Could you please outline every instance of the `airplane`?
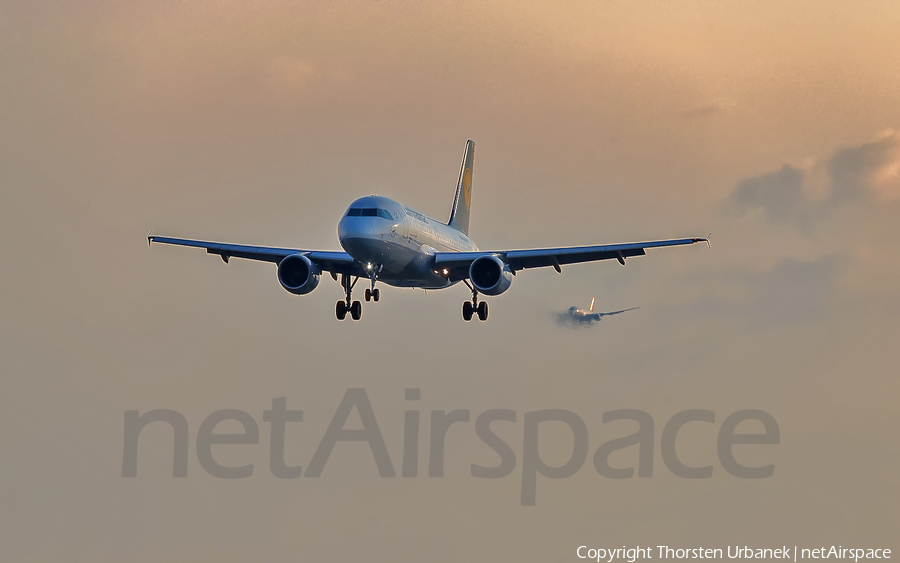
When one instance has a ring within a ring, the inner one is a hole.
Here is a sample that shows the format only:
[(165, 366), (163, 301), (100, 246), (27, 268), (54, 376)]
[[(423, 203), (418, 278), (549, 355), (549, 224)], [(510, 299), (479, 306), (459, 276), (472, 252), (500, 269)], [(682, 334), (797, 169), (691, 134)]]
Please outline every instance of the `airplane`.
[(634, 307), (622, 310), (610, 312), (594, 312), (594, 308), (595, 298), (592, 298), (589, 310), (585, 311), (575, 306), (570, 307), (566, 312), (558, 314), (560, 322), (567, 322), (571, 324), (591, 326), (595, 321), (598, 322), (605, 316), (610, 316), (637, 309), (640, 307)]
[(148, 235), (148, 242), (203, 248), (210, 254), (218, 255), (227, 264), (232, 257), (273, 263), (277, 265), (277, 279), (285, 290), (296, 295), (306, 295), (318, 286), (322, 272), (328, 272), (334, 281), (340, 281), (346, 298), (336, 302), (335, 317), (341, 321), (349, 314), (354, 321), (362, 316), (362, 303), (352, 300), (352, 291), (359, 279), (368, 279), (370, 286), (365, 291), (365, 300), (378, 302), (381, 298), (377, 282), (396, 287), (409, 287), (430, 290), (447, 288), (461, 282), (471, 291), (472, 299), (463, 303), (462, 314), (464, 321), (470, 321), (475, 314), (482, 322), (488, 319), (488, 303), (478, 299), (479, 295), (496, 296), (507, 291), (519, 270), (552, 266), (559, 274), (563, 265), (614, 259), (624, 266), (627, 258), (645, 255), (646, 249), (709, 242), (706, 238), (688, 238), (619, 244), (510, 250), (480, 250), (469, 236), (475, 142), (467, 140), (449, 219), (446, 224), (386, 197), (375, 195), (362, 197), (352, 202), (336, 226), (341, 251), (251, 246)]

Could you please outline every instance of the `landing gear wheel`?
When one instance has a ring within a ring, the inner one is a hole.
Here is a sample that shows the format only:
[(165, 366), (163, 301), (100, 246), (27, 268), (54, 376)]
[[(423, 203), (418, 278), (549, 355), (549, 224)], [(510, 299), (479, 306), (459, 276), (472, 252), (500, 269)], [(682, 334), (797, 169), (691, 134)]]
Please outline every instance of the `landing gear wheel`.
[(473, 315), (474, 309), (471, 302), (467, 301), (463, 303), (462, 309), (462, 313), (463, 319), (467, 322), (471, 320)]
[(369, 288), (366, 288), (364, 295), (365, 297), (365, 301), (368, 302), (369, 302), (372, 297), (372, 293)]
[(372, 298), (375, 302), (378, 302), (380, 298), (380, 289), (376, 288), (371, 292)]
[[(336, 315), (339, 320), (343, 320), (349, 311), (353, 320), (359, 320), (362, 312), (361, 303), (358, 301), (351, 301), (352, 290), (359, 278), (358, 276), (351, 284), (350, 274), (344, 273), (341, 276), (341, 282), (346, 296), (344, 301), (339, 301), (336, 305)], [(366, 293), (366, 300), (370, 299), (370, 292), (367, 288)]]
[(482, 301), (477, 308), (477, 312), (478, 316), (481, 321), (486, 321), (488, 317), (488, 305), (486, 301)]

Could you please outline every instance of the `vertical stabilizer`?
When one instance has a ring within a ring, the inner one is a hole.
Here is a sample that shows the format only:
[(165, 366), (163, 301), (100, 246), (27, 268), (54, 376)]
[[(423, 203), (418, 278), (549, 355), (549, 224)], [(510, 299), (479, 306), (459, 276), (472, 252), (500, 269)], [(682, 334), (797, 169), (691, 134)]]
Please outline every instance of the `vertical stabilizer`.
[(468, 235), (471, 204), (475, 147), (474, 141), (468, 140), (466, 144), (455, 196), (448, 225)]

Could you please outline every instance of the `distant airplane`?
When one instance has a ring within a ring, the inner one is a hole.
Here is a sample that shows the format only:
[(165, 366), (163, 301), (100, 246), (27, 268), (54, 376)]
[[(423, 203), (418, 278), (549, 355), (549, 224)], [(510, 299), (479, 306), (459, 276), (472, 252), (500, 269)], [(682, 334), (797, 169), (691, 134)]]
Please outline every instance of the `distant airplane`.
[(148, 235), (148, 244), (153, 242), (203, 248), (209, 253), (219, 255), (226, 264), (232, 257), (277, 263), (277, 277), (283, 288), (294, 295), (307, 294), (317, 287), (321, 273), (326, 270), (336, 282), (339, 277), (346, 298), (336, 303), (335, 312), (337, 320), (343, 320), (349, 311), (352, 320), (359, 320), (362, 313), (361, 302), (352, 300), (352, 290), (360, 278), (367, 278), (371, 286), (365, 290), (365, 301), (380, 299), (379, 281), (392, 286), (437, 289), (449, 287), (461, 281), (471, 290), (472, 299), (463, 303), (462, 316), (468, 322), (475, 313), (482, 322), (488, 318), (488, 302), (478, 300), (478, 294), (496, 296), (506, 291), (518, 271), (529, 268), (552, 267), (561, 274), (561, 265), (613, 259), (624, 265), (626, 258), (645, 255), (645, 249), (708, 242), (706, 238), (690, 238), (621, 244), (537, 249), (480, 251), (468, 236), (471, 200), (475, 143), (470, 139), (466, 145), (450, 216), (446, 224), (422, 214), (386, 197), (366, 196), (352, 202), (338, 224), (338, 239), (345, 252), (239, 245)]
[(558, 314), (560, 322), (567, 322), (571, 324), (591, 326), (595, 322), (599, 322), (602, 317), (614, 315), (640, 308), (634, 307), (622, 310), (610, 312), (594, 312), (594, 308), (595, 298), (592, 298), (589, 310), (585, 311), (575, 306), (570, 307), (566, 312)]

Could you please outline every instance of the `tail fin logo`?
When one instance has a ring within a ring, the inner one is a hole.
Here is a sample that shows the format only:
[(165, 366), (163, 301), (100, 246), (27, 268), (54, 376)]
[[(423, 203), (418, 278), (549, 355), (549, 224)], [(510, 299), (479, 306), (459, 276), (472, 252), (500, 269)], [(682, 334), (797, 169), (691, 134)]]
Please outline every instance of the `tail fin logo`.
[(471, 190), (472, 174), (470, 168), (465, 168), (463, 176), (463, 195), (465, 202), (466, 208), (470, 208), (471, 204)]

